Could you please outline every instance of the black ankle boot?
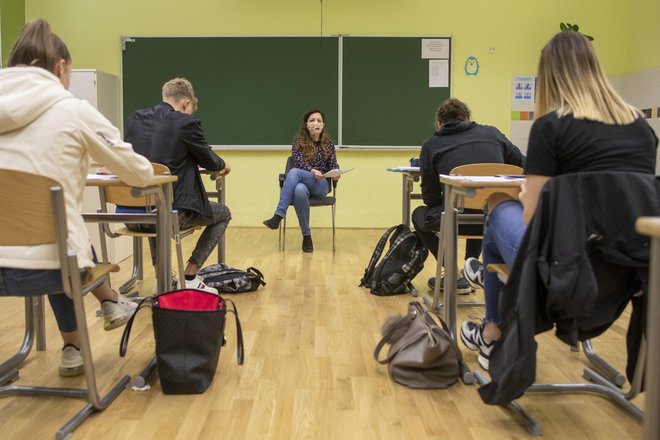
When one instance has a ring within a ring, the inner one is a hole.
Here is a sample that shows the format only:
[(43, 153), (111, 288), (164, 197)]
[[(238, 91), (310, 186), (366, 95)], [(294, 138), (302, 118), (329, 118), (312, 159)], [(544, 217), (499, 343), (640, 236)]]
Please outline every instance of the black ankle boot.
[(280, 223), (282, 219), (282, 217), (277, 216), (279, 215), (274, 215), (273, 217), (264, 221), (263, 222), (264, 225), (273, 230), (278, 229)]
[(311, 235), (307, 236), (303, 236), (302, 247), (303, 252), (313, 252), (313, 244)]

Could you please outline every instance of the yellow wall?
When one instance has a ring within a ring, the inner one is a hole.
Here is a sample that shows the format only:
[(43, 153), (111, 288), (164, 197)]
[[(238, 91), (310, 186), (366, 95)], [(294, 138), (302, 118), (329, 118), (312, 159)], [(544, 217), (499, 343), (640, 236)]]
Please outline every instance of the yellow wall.
[[(559, 22), (578, 23), (583, 31), (596, 37), (595, 46), (608, 74), (620, 74), (626, 71), (626, 25), (631, 9), (636, 17), (645, 15), (627, 1), (615, 0), (558, 0), (551, 2), (512, 0), (501, 2), (478, 0), (463, 2), (444, 0), (323, 0), (189, 0), (185, 2), (168, 0), (124, 0), (102, 1), (76, 0), (26, 0), (26, 19), (41, 17), (49, 21), (71, 50), (75, 68), (94, 68), (120, 75), (120, 35), (321, 35), (349, 34), (358, 35), (450, 35), (454, 37), (453, 64), (453, 95), (464, 100), (471, 106), (475, 120), (497, 126), (505, 133), (509, 131), (511, 75), (535, 73), (540, 47), (559, 29)], [(345, 176), (339, 188), (338, 225), (354, 227), (386, 227), (400, 222), (400, 177), (384, 171), (389, 166), (404, 165), (415, 152), (340, 151), (339, 160), (342, 167), (356, 167), (355, 171)], [(232, 151), (220, 153), (234, 168), (228, 182), (227, 202), (233, 213), (233, 225), (258, 225), (274, 211), (277, 194), (277, 176), (284, 164), (286, 152), (246, 152)], [(476, 56), (480, 64), (479, 76), (466, 77), (463, 70), (467, 56)], [(312, 224), (318, 226), (328, 225), (327, 214), (314, 211)], [(631, 0), (635, 3), (650, 5), (658, 0)], [(297, 129), (297, 121), (291, 121), (292, 133)], [(321, 7), (323, 14), (323, 28), (321, 32)], [(654, 29), (650, 22), (645, 29)]]
[(630, 14), (628, 22), (628, 38), (627, 45), (629, 49), (625, 71), (627, 73), (637, 72), (651, 68), (660, 66), (660, 39), (657, 31), (660, 18), (660, 1), (656, 0), (635, 0), (631, 2)]

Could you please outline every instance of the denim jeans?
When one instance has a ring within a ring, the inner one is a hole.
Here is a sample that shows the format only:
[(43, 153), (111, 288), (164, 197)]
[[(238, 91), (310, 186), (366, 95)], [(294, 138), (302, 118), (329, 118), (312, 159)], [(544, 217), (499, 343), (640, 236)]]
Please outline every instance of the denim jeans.
[[(204, 263), (218, 243), (225, 232), (231, 217), (230, 209), (224, 205), (214, 202), (209, 202), (212, 209), (212, 218), (208, 219), (192, 211), (182, 210), (178, 212), (179, 229), (185, 229), (197, 226), (206, 226), (199, 239), (188, 261), (196, 264), (197, 266), (202, 267)], [(156, 232), (156, 224), (125, 224), (130, 231), (152, 233)], [(157, 246), (157, 238), (148, 238), (149, 243), (152, 265), (156, 266)], [(116, 212), (145, 212), (144, 208), (137, 208), (141, 211), (135, 211), (135, 208), (123, 207), (118, 207)]]
[(0, 268), (0, 296), (19, 296), (23, 297), (47, 294), (57, 322), (59, 330), (63, 332), (72, 332), (77, 330), (77, 326), (74, 309), (73, 301), (64, 294), (51, 294), (54, 292), (61, 292), (63, 289), (60, 270), (36, 270), (5, 268)]
[[(523, 219), (523, 208), (519, 201), (509, 200), (497, 205), (487, 218), (483, 241), (483, 260), (484, 270), (488, 264), (505, 264), (511, 268), (515, 258), (526, 229)], [(499, 280), (496, 273), (484, 271), (484, 289), (486, 306), (485, 321), (499, 323), (498, 305), (499, 293), (503, 285)]]
[(309, 223), (310, 219), (310, 205), (309, 200), (310, 196), (324, 196), (329, 193), (330, 187), (326, 179), (317, 180), (311, 172), (296, 168), (292, 168), (288, 172), (280, 194), (280, 197), (275, 214), (282, 218), (286, 217), (286, 212), (292, 201), (296, 212), (303, 237), (311, 234)]

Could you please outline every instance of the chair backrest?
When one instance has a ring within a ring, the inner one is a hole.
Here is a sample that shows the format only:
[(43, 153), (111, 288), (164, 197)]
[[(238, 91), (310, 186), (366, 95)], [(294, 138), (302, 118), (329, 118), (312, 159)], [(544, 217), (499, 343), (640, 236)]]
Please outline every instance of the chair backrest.
[(16, 170), (0, 169), (0, 218), (0, 246), (27, 246), (56, 243), (56, 232), (53, 205), (53, 194), (51, 189), (58, 188), (61, 196), (61, 189), (58, 182), (48, 177)]
[[(498, 163), (474, 163), (455, 167), (449, 173), (453, 175), (474, 176), (493, 176), (497, 174), (518, 175), (522, 175), (524, 170), (521, 167), (514, 165)], [(509, 189), (481, 189), (477, 190), (477, 194), (472, 198), (464, 197), (464, 208), (473, 209), (482, 209), (485, 202), (492, 193), (505, 193), (517, 199), (519, 191), (516, 187)]]
[[(105, 203), (110, 203), (116, 205), (135, 207), (145, 207), (153, 204), (152, 200), (148, 200), (148, 197), (134, 197), (131, 193), (131, 188), (122, 186), (110, 186), (106, 187), (99, 187), (102, 191)], [(169, 169), (164, 165), (156, 163), (152, 163), (153, 170), (155, 175), (169, 175), (170, 173)]]

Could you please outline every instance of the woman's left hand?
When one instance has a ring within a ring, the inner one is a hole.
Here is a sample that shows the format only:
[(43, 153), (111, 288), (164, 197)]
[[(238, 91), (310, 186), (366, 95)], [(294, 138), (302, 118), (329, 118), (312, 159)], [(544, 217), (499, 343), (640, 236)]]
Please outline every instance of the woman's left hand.
[(336, 182), (337, 181), (340, 179), (341, 175), (337, 175), (339, 176), (332, 177), (331, 179)]

